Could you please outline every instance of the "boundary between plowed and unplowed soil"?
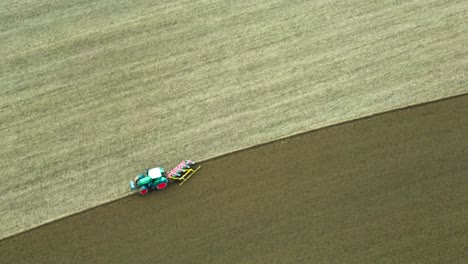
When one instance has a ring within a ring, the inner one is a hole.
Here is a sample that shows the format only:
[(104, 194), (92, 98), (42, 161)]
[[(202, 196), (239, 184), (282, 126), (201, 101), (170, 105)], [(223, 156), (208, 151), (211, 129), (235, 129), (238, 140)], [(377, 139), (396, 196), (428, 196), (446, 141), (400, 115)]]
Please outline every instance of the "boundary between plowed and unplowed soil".
[(466, 232), (467, 196), (468, 181), (466, 157), (468, 153), (468, 94), (418, 106), (377, 115), (299, 135), (219, 157), (203, 162), (203, 170), (182, 187), (170, 186), (167, 190), (153, 193), (146, 197), (131, 196), (63, 219), (0, 241), (0, 262), (5, 263), (131, 263), (135, 260), (172, 263), (322, 263), (338, 262), (359, 263), (393, 262), (402, 263), (447, 263), (468, 260), (464, 244), (468, 236)]

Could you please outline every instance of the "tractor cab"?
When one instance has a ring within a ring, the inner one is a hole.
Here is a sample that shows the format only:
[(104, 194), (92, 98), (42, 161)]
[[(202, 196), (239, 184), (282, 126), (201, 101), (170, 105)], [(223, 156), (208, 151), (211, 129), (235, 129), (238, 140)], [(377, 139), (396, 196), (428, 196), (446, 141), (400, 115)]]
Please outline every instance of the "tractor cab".
[(155, 167), (157, 168), (154, 168), (147, 170), (147, 174), (152, 180), (157, 179), (164, 176), (165, 172), (163, 168), (159, 167)]

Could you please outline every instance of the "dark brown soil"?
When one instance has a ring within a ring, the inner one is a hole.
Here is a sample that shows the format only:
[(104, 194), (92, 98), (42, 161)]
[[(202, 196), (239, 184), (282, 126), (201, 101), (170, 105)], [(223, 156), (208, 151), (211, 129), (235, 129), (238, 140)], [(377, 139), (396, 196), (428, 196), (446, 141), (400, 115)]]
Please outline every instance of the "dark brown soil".
[[(468, 263), (468, 95), (380, 115), (312, 132), (203, 162), (203, 168), (183, 186), (173, 185), (163, 191), (151, 193), (148, 197), (132, 196), (7, 239), (0, 241), (0, 263)], [(110, 184), (126, 184), (113, 182), (108, 175)]]

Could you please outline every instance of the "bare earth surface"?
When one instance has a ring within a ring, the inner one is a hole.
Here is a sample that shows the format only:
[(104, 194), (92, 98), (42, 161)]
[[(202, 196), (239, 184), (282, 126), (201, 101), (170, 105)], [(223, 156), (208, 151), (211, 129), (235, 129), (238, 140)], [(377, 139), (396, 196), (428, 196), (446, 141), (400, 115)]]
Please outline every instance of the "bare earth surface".
[(169, 168), (185, 157), (202, 160), (276, 139), (365, 116), (468, 92), (467, 68), (468, 64), (468, 0), (347, 0), (255, 0), (159, 0), (78, 0), (1, 0), (0, 5), (0, 221), (0, 239), (27, 229), (126, 195), (128, 177), (140, 173), (139, 169), (155, 162)]
[(278, 263), (468, 263), (468, 257), (468, 137), (468, 95), (384, 114), (361, 120), (323, 129), (228, 155), (204, 162), (202, 169), (183, 186), (173, 185), (166, 190), (152, 193), (146, 197), (132, 196), (0, 241), (0, 263)]

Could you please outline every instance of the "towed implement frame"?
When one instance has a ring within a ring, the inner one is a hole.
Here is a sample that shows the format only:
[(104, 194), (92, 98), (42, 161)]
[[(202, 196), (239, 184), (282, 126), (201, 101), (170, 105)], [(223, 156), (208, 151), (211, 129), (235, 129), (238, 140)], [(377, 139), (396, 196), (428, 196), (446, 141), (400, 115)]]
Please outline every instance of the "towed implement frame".
[(179, 177), (171, 177), (170, 179), (181, 182), (179, 184), (180, 186), (184, 183), (198, 171), (201, 167), (202, 166), (199, 166), (195, 169), (192, 168), (184, 169), (183, 174)]
[(186, 161), (182, 161), (179, 165), (169, 172), (167, 178), (176, 181), (181, 182), (179, 183), (180, 187), (183, 184), (198, 171), (201, 167), (202, 166), (199, 166), (194, 169), (193, 167), (196, 163), (190, 160), (184, 160)]

